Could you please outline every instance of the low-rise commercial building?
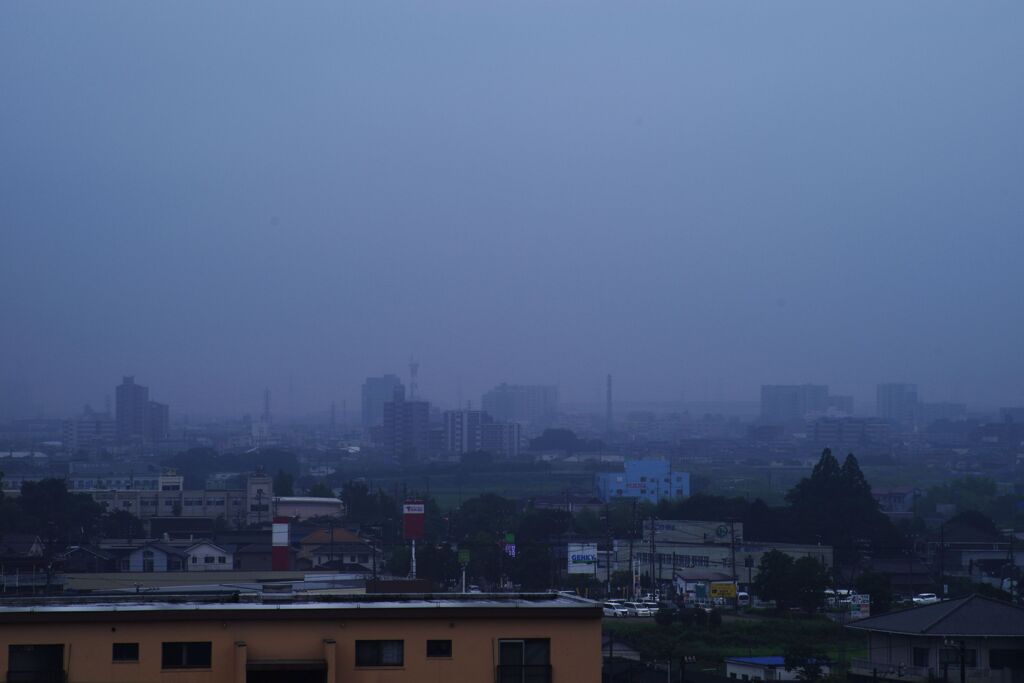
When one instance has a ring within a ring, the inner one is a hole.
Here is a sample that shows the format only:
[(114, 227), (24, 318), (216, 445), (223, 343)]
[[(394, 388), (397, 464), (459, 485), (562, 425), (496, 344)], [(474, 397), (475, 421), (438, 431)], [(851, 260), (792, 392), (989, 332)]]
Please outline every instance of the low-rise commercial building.
[(169, 602), (34, 604), (0, 606), (0, 667), (9, 681), (61, 680), (73, 683), (124, 681), (199, 681), (245, 683), (317, 683), (389, 681), (495, 681), (502, 683), (596, 681), (601, 677), (601, 607), (594, 602), (555, 594), (418, 596), (403, 595), (338, 597), (325, 602)]

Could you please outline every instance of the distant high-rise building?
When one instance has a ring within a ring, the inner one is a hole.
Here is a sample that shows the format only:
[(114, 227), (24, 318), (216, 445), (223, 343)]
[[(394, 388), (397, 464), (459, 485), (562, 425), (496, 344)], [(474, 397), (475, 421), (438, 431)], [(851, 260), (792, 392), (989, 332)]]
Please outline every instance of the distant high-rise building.
[(462, 454), (477, 451), (486, 451), (503, 458), (519, 457), (521, 446), (521, 426), (517, 423), (496, 422), (486, 411), (467, 410), (449, 411), (444, 412), (444, 447), (447, 452)]
[(949, 421), (956, 421), (965, 419), (967, 415), (967, 406), (963, 404), (948, 402), (919, 402), (916, 409), (915, 418), (916, 424), (920, 427), (925, 428), (935, 422), (946, 420)]
[(485, 411), (465, 409), (467, 410), (445, 411), (443, 417), (446, 452), (461, 454), (481, 450), (481, 425), (493, 422), (493, 418)]
[(396, 388), (403, 386), (400, 379), (394, 375), (389, 374), (379, 377), (367, 377), (362, 386), (362, 426), (367, 430), (382, 425), (384, 418), (384, 404), (392, 400)]
[(121, 385), (116, 386), (115, 395), (117, 434), (119, 439), (123, 440), (135, 438), (143, 439), (148, 438), (148, 425), (150, 413), (148, 388), (135, 383), (133, 376), (125, 376)]
[(393, 399), (383, 404), (383, 439), (386, 452), (393, 458), (401, 460), (414, 460), (420, 458), (429, 450), (430, 438), (430, 404), (426, 401), (406, 400), (404, 387), (400, 384), (393, 389)]
[(517, 458), (520, 454), (522, 443), (522, 430), (520, 424), (513, 422), (492, 422), (480, 424), (480, 450), (489, 452), (503, 458)]
[(149, 400), (148, 405), (148, 417), (146, 437), (149, 441), (159, 441), (167, 438), (169, 431), (169, 405)]
[(146, 442), (158, 441), (166, 438), (169, 432), (169, 405), (149, 400), (149, 391), (147, 387), (136, 384), (133, 376), (125, 376), (121, 385), (116, 386), (116, 418), (117, 438), (122, 441), (140, 439)]
[(896, 423), (907, 429), (912, 428), (915, 422), (918, 405), (918, 392), (916, 384), (902, 383), (887, 383), (877, 385), (877, 412), (879, 417)]
[(482, 396), (482, 408), (497, 420), (504, 422), (517, 422), (537, 426), (551, 423), (557, 415), (559, 399), (558, 388), (554, 386), (538, 385), (510, 385), (502, 383)]
[(829, 406), (829, 391), (827, 386), (823, 385), (803, 384), (805, 385), (762, 385), (761, 390), (761, 421), (770, 424), (786, 424), (803, 420), (812, 415), (825, 413)]
[(854, 412), (854, 400), (853, 396), (835, 396), (831, 395), (827, 397), (826, 403), (828, 411), (842, 414), (846, 416), (852, 416)]
[(72, 453), (80, 450), (100, 447), (115, 444), (117, 437), (117, 430), (115, 422), (110, 414), (93, 411), (90, 406), (85, 406), (82, 414), (65, 421), (63, 427), (63, 446), (65, 450)]

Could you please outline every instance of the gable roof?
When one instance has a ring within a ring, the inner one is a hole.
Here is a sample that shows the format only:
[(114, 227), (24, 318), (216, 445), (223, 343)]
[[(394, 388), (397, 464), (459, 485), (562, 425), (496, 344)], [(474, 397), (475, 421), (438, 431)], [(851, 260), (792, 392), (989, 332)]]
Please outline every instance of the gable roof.
[(205, 546), (210, 547), (225, 553), (230, 553), (234, 550), (230, 546), (215, 543), (211, 541), (202, 540), (195, 543), (184, 549), (184, 553), (190, 555), (198, 548)]
[(24, 533), (9, 533), (0, 535), (0, 554), (15, 556), (42, 556), (42, 543), (39, 535)]
[(886, 633), (940, 637), (977, 636), (1024, 637), (1024, 609), (996, 600), (978, 595), (972, 595), (967, 597), (908, 609), (868, 618), (846, 625), (851, 629)]
[(185, 558), (186, 554), (183, 550), (173, 547), (162, 542), (148, 542), (132, 550), (129, 554), (133, 554), (148, 549), (154, 549), (164, 553), (169, 556)]

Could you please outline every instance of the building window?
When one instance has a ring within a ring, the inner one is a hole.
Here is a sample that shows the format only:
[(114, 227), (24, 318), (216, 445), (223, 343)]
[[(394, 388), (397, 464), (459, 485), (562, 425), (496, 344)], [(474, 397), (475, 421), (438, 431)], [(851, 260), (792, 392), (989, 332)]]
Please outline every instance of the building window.
[(914, 647), (912, 654), (913, 666), (918, 667), (929, 667), (929, 648), (925, 647)]
[(404, 665), (404, 640), (356, 640), (356, 667), (399, 667)]
[(226, 557), (224, 556), (218, 556), (217, 561), (220, 564), (226, 564)]
[[(960, 650), (957, 648), (944, 648), (939, 651), (940, 661), (940, 665), (955, 666), (960, 666)], [(964, 649), (964, 657), (967, 668), (977, 668), (977, 649)]]
[(205, 556), (204, 559), (204, 563), (207, 564), (213, 564), (215, 559), (214, 556)]
[(212, 646), (210, 642), (164, 642), (162, 646), (162, 669), (210, 668), (212, 659)]
[(139, 647), (138, 643), (113, 643), (112, 648), (112, 660), (115, 662), (138, 662), (139, 658)]
[(498, 683), (550, 683), (551, 679), (550, 652), (550, 639), (532, 639), (506, 640), (502, 639), (498, 644), (499, 650)]
[(64, 648), (63, 644), (8, 644), (7, 681), (63, 681), (65, 677), (63, 668)]
[(452, 640), (427, 640), (427, 658), (452, 658)]

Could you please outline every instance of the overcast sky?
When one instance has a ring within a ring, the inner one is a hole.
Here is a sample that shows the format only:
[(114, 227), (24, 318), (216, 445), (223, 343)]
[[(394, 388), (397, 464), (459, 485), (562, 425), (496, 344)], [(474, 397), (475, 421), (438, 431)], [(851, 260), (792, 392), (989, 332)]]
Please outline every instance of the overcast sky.
[(599, 400), (609, 371), (622, 399), (756, 399), (760, 383), (825, 382), (870, 410), (878, 381), (917, 381), (925, 398), (993, 405), (1024, 403), (1024, 2), (479, 2), (200, 3), (0, 2), (0, 377), (8, 397), (25, 385), (51, 416), (102, 403), (123, 374), (133, 374), (176, 414), (258, 412), (263, 386), (271, 387), (278, 412), (308, 413), (347, 399), (351, 415), (364, 376), (406, 370), (410, 353), (421, 362), (421, 392), (444, 405), (472, 399), (497, 382), (558, 384), (566, 400)]

